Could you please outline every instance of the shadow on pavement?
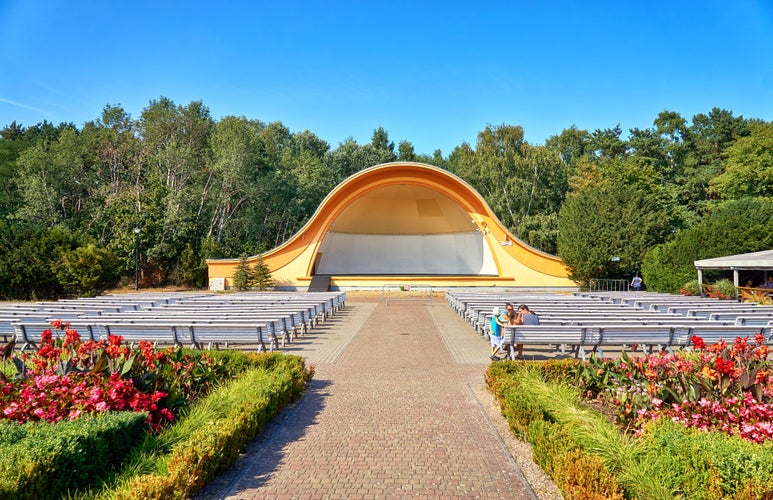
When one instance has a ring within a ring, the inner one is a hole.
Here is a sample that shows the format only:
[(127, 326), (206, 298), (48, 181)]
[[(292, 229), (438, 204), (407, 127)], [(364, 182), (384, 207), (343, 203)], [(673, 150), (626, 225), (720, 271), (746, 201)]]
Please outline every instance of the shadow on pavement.
[(331, 382), (326, 380), (311, 379), (300, 399), (284, 409), (263, 430), (257, 438), (248, 444), (231, 467), (218, 475), (191, 499), (196, 500), (204, 500), (223, 499), (245, 490), (261, 487), (280, 466), (286, 446), (303, 438), (308, 428), (315, 424), (317, 416), (324, 407), (324, 402), (329, 394), (327, 388)]

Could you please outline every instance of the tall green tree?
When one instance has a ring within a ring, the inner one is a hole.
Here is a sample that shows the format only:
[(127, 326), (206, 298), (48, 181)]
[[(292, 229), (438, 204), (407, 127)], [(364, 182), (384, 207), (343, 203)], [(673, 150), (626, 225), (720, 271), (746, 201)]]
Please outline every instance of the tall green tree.
[(213, 124), (209, 111), (199, 100), (184, 106), (177, 106), (167, 98), (163, 97), (153, 101), (143, 110), (139, 124), (139, 132), (142, 137), (142, 152), (146, 168), (143, 174), (143, 189), (138, 206), (137, 223), (143, 230), (145, 257), (143, 262), (147, 276), (154, 276), (153, 281), (163, 282), (167, 279), (169, 270), (179, 265), (183, 253), (188, 244), (198, 244), (202, 230), (209, 221), (199, 209), (201, 205), (201, 192), (207, 172), (204, 167), (210, 160), (209, 138)]
[(555, 242), (549, 238), (555, 234), (555, 227), (551, 227), (551, 217), (539, 217), (558, 212), (565, 195), (568, 184), (568, 167), (561, 159), (557, 151), (543, 146), (533, 146), (525, 142), (523, 127), (503, 125), (499, 127), (488, 127), (479, 134), (475, 150), (466, 144), (456, 148), (449, 158), (450, 169), (468, 182), (480, 193), (509, 230), (525, 241), (545, 251), (555, 250)]
[(211, 146), (212, 161), (202, 194), (202, 205), (208, 203), (209, 220), (206, 235), (212, 237), (219, 242), (233, 238), (238, 234), (250, 228), (244, 218), (250, 205), (254, 203), (258, 195), (257, 189), (261, 173), (259, 160), (262, 145), (260, 138), (262, 124), (239, 117), (225, 117), (214, 125), (210, 142)]
[(18, 159), (18, 169), (15, 183), (18, 187), (22, 205), (16, 213), (17, 217), (51, 227), (63, 223), (72, 229), (77, 227), (82, 217), (87, 214), (90, 207), (91, 189), (95, 185), (90, 151), (84, 148), (79, 132), (71, 128), (65, 128), (55, 141), (41, 140), (21, 153)]
[(554, 135), (546, 140), (545, 146), (551, 150), (556, 152), (564, 163), (571, 166), (575, 165), (580, 159), (591, 153), (591, 135), (588, 131), (579, 129), (573, 125), (568, 129), (563, 130), (560, 134)]
[(374, 147), (372, 143), (361, 145), (357, 144), (352, 138), (348, 138), (334, 150), (330, 151), (325, 160), (329, 170), (333, 176), (336, 185), (352, 175), (364, 169), (379, 164), (391, 162), (396, 159), (394, 153), (387, 148), (380, 148)]
[(647, 250), (653, 246), (664, 241), (670, 230), (670, 221), (664, 217), (652, 195), (634, 187), (606, 184), (599, 188), (578, 191), (568, 195), (558, 217), (558, 254), (564, 261), (573, 280), (586, 284), (592, 279), (628, 279), (641, 269), (641, 264)]
[(410, 142), (406, 141), (401, 141), (398, 145), (398, 158), (400, 161), (413, 162), (419, 160), (416, 154), (413, 146)]
[(28, 141), (25, 140), (25, 128), (15, 121), (0, 130), (0, 217), (3, 217), (13, 212), (18, 206), (18, 198), (15, 184), (15, 180), (17, 168), (17, 160), (21, 152), (29, 146)]
[(750, 135), (738, 138), (735, 142), (726, 149), (727, 158), (725, 170), (710, 181), (710, 191), (723, 199), (737, 199), (745, 197), (773, 197), (773, 122), (755, 123), (749, 125)]
[(627, 155), (629, 144), (621, 138), (622, 134), (622, 129), (618, 123), (615, 127), (604, 129), (596, 129), (591, 135), (589, 150), (591, 155), (600, 159), (620, 159)]
[(140, 139), (138, 136), (136, 123), (126, 111), (119, 106), (106, 105), (98, 119), (87, 123), (80, 134), (85, 147), (91, 150), (93, 186), (90, 190), (91, 205), (84, 228), (96, 240), (99, 245), (108, 247), (115, 255), (120, 256), (119, 262), (124, 272), (131, 272), (133, 265), (134, 236), (133, 229), (139, 224), (137, 215), (141, 212), (144, 181)]
[(727, 150), (736, 140), (749, 134), (747, 121), (741, 117), (736, 117), (728, 110), (714, 108), (707, 114), (701, 113), (694, 116), (687, 136), (688, 144), (683, 175), (674, 180), (674, 192), (678, 203), (696, 216), (692, 217), (697, 222), (714, 200), (715, 194), (711, 192), (712, 179), (724, 171), (728, 155)]
[(387, 131), (382, 128), (383, 127), (378, 127), (373, 133), (371, 143), (374, 149), (385, 151), (389, 153), (394, 156), (394, 149), (395, 145), (389, 138)]

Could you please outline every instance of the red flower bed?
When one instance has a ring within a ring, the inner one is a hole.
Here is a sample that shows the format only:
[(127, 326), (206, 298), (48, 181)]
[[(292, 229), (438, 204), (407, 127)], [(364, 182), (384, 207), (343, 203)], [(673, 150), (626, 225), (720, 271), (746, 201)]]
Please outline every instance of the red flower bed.
[[(76, 330), (58, 320), (51, 324), (57, 335), (51, 330), (45, 330), (40, 345), (34, 353), (14, 353), (10, 345), (3, 350), (0, 377), (0, 418), (23, 423), (32, 420), (55, 422), (65, 419), (75, 419), (82, 415), (114, 411), (128, 411), (149, 412), (148, 422), (155, 431), (174, 419), (174, 411), (187, 405), (189, 401), (212, 385), (217, 378), (216, 366), (205, 354), (195, 361), (183, 354), (180, 349), (155, 350), (150, 342), (139, 342), (139, 349), (130, 349), (120, 336), (111, 336), (106, 340), (83, 342)], [(9, 363), (15, 366), (16, 376), (8, 377)]]
[(601, 399), (611, 407), (618, 408), (617, 420), (627, 428), (639, 431), (647, 421), (663, 418), (669, 418), (684, 425), (707, 431), (712, 430), (720, 431), (759, 443), (773, 439), (773, 378), (771, 374), (771, 363), (768, 359), (769, 349), (762, 334), (752, 339), (738, 337), (731, 345), (722, 340), (709, 346), (699, 337), (692, 337), (694, 349), (680, 351), (673, 354), (661, 353), (638, 357), (624, 355), (617, 359), (593, 359), (574, 368), (576, 380), (585, 388), (588, 397)]

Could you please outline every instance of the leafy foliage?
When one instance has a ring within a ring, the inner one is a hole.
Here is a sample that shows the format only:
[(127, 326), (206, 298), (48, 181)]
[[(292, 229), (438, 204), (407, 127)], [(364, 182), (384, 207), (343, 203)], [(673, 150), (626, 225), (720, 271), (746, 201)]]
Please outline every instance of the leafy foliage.
[(728, 158), (724, 172), (712, 179), (710, 183), (712, 191), (724, 199), (737, 199), (745, 197), (773, 197), (773, 123), (755, 123), (750, 126), (750, 135), (740, 138), (727, 149)]
[[(642, 275), (650, 290), (674, 293), (695, 276), (694, 261), (727, 255), (765, 250), (773, 247), (773, 219), (770, 215), (773, 211), (773, 198), (744, 198), (720, 204), (697, 225), (680, 232), (669, 242), (656, 246), (646, 254), (642, 266)], [(715, 272), (707, 272), (704, 280), (710, 282), (718, 279), (719, 274)]]
[[(206, 284), (206, 259), (258, 254), (282, 244), (307, 222), (326, 195), (345, 178), (372, 165), (398, 160), (430, 163), (459, 175), (480, 193), (509, 231), (534, 247), (564, 257), (578, 280), (611, 277), (629, 278), (639, 270), (646, 251), (692, 227), (716, 210), (719, 201), (771, 196), (771, 123), (734, 116), (731, 111), (715, 108), (690, 120), (669, 109), (658, 114), (650, 128), (630, 130), (627, 139), (619, 125), (591, 131), (570, 127), (540, 145), (527, 143), (522, 125), (485, 126), (473, 146), (463, 142), (445, 158), (439, 149), (430, 155), (417, 153), (408, 140), (395, 141), (379, 126), (365, 145), (348, 138), (333, 148), (309, 131), (293, 132), (281, 123), (231, 116), (215, 120), (200, 100), (181, 105), (164, 96), (150, 101), (139, 117), (131, 117), (121, 106), (106, 105), (99, 117), (79, 129), (70, 123), (24, 126), (14, 122), (0, 130), (0, 223), (0, 245), (11, 250), (0, 254), (0, 297), (21, 299), (95, 293), (112, 281), (132, 278), (134, 270), (135, 227), (139, 227), (141, 283), (149, 286), (171, 284), (201, 287)], [(45, 242), (56, 231), (78, 235), (56, 252)], [(672, 289), (685, 281), (666, 267), (651, 272), (671, 276), (663, 286)], [(86, 262), (93, 262), (100, 272), (85, 272)], [(621, 256), (618, 265), (609, 265), (611, 256)], [(743, 242), (738, 235), (728, 235), (731, 241)], [(54, 266), (64, 255), (66, 263)]]
[(769, 351), (762, 334), (757, 334), (754, 339), (737, 337), (733, 343), (720, 342), (707, 346), (699, 336), (691, 339), (694, 350), (677, 352), (673, 354), (659, 353), (641, 357), (624, 354), (621, 358), (607, 359), (592, 358), (586, 363), (579, 363), (570, 369), (576, 383), (586, 391), (586, 395), (601, 398), (614, 408), (617, 420), (625, 427), (640, 427), (649, 421), (664, 418), (706, 431), (719, 431), (759, 443), (773, 440), (773, 428), (768, 421), (773, 414), (773, 381), (770, 377), (771, 364), (767, 359)]
[(587, 189), (570, 194), (560, 212), (558, 222), (558, 253), (564, 260), (573, 278), (584, 283), (594, 278), (602, 279), (628, 277), (636, 273), (647, 250), (664, 239), (669, 230), (669, 218), (664, 216), (653, 196), (637, 189), (625, 186), (605, 186), (597, 189)]

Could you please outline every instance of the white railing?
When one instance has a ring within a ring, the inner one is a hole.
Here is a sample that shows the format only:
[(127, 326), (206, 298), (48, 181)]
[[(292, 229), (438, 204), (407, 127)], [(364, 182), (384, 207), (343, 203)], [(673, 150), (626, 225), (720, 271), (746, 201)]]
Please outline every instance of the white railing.
[(622, 279), (592, 279), (590, 282), (590, 291), (629, 291), (629, 281)]

